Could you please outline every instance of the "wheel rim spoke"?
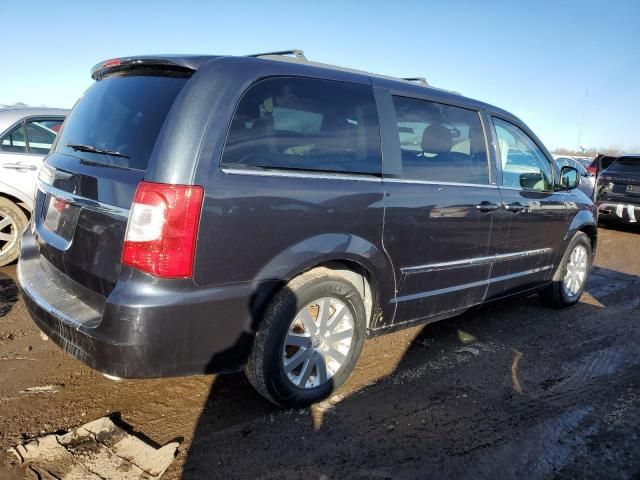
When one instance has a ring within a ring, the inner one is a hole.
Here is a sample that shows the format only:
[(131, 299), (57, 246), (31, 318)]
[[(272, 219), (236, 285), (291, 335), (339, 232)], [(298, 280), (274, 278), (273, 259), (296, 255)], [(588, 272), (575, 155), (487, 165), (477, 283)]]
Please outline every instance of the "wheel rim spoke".
[(10, 225), (13, 223), (11, 219), (12, 218), (5, 218), (1, 220), (0, 221), (0, 230), (1, 230)]
[(324, 384), (327, 380), (327, 371), (326, 366), (325, 359), (322, 355), (318, 355), (316, 359), (316, 373), (318, 376), (318, 381), (320, 385)]
[(328, 344), (332, 344), (339, 341), (351, 338), (353, 334), (353, 329), (349, 328), (349, 329), (341, 331), (327, 337), (326, 341)]
[(326, 351), (325, 354), (329, 356), (339, 363), (340, 365), (344, 362), (346, 358), (344, 354), (343, 354), (333, 347), (330, 346)]
[(319, 330), (321, 334), (326, 331), (328, 323), (330, 312), (331, 303), (329, 299), (325, 299), (319, 303), (318, 317), (317, 322), (319, 326)]
[(17, 235), (2, 233), (0, 231), (0, 240), (7, 241), (11, 241), (15, 240), (16, 236)]
[(306, 308), (300, 312), (299, 317), (303, 324), (306, 331), (309, 335), (315, 335), (317, 331), (317, 326), (308, 309)]
[(314, 362), (312, 362), (310, 358), (306, 358), (303, 365), (298, 383), (299, 386), (304, 387), (309, 379), (314, 368)]
[(286, 373), (289, 373), (297, 367), (308, 358), (308, 353), (306, 348), (300, 348), (293, 356), (285, 361), (284, 368)]
[(310, 337), (291, 333), (289, 333), (286, 338), (285, 343), (286, 346), (304, 347), (308, 347), (310, 342)]
[(348, 309), (345, 305), (340, 305), (336, 310), (333, 315), (329, 320), (327, 326), (326, 331), (332, 331), (340, 322), (344, 316)]

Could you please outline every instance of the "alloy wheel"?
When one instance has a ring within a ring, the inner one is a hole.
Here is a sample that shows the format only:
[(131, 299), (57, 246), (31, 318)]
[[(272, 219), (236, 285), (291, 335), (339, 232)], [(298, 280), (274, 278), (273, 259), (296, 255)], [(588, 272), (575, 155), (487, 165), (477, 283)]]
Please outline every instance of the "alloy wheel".
[(573, 298), (581, 289), (587, 277), (588, 263), (588, 256), (587, 249), (582, 245), (576, 245), (572, 251), (566, 266), (566, 270), (562, 285), (566, 295)]
[(0, 212), (0, 255), (10, 251), (18, 240), (18, 229), (14, 219), (4, 213)]
[(354, 335), (354, 319), (349, 307), (340, 299), (333, 297), (323, 297), (304, 306), (296, 315), (289, 327), (284, 343), (282, 354), (282, 365), (285, 373), (290, 382), (298, 388), (307, 389), (318, 387), (329, 381), (340, 369), (347, 359)]

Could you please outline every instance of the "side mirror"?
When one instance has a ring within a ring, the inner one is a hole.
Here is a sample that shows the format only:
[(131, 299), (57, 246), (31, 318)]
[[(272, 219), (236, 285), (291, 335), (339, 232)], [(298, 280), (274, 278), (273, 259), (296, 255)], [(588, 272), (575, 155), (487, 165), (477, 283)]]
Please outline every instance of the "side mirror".
[(569, 190), (574, 189), (578, 187), (580, 183), (580, 175), (577, 169), (567, 166), (561, 168), (560, 176), (560, 180), (559, 189), (564, 190)]

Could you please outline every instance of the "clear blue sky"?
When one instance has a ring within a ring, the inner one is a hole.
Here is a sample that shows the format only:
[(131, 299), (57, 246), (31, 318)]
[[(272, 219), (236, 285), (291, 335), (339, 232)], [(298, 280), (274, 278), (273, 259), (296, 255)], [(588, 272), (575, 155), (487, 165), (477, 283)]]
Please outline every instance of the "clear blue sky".
[(89, 70), (98, 61), (112, 57), (154, 53), (194, 53), (239, 54), (300, 47), (311, 59), (390, 75), (426, 77), (431, 84), (498, 105), (520, 116), (541, 138), (548, 147), (577, 147), (581, 119), (584, 110), (582, 144), (591, 147), (619, 146), (626, 149), (640, 148), (640, 1), (512, 1), (331, 1), (304, 2), (234, 1), (118, 1), (34, 1), (4, 3), (0, 12), (0, 41), (5, 53), (0, 68), (0, 104), (23, 102), (33, 105), (70, 107), (90, 84)]

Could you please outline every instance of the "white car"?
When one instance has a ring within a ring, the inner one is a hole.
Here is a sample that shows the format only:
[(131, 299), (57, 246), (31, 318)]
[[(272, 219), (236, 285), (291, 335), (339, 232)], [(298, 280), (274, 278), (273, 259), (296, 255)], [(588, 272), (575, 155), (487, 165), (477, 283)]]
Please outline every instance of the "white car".
[(19, 256), (21, 234), (26, 227), (33, 207), (33, 196), (38, 173), (43, 159), (47, 154), (69, 110), (19, 107), (21, 108), (0, 108), (0, 266), (10, 263)]

